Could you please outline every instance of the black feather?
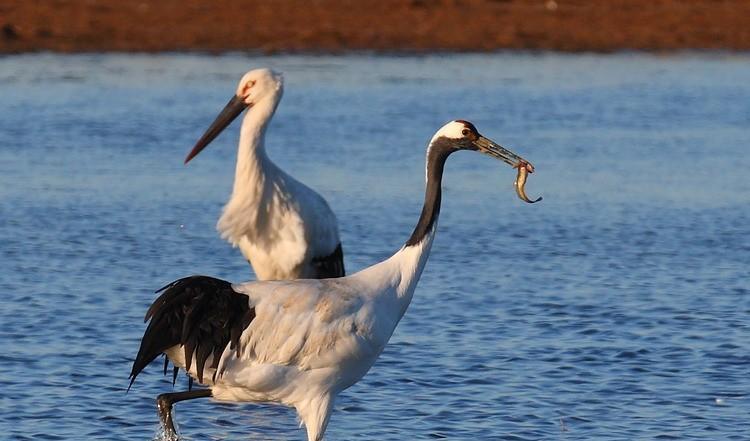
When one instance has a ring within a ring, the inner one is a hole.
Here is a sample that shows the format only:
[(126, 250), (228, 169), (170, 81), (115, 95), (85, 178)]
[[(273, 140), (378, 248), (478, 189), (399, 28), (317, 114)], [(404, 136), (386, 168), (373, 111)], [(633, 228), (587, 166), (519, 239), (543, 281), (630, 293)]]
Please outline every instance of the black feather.
[(175, 346), (184, 345), (186, 367), (190, 369), (195, 355), (197, 378), (202, 383), (206, 360), (213, 355), (211, 367), (216, 368), (220, 357), (227, 345), (239, 351), (239, 340), (243, 332), (255, 317), (255, 310), (249, 306), (249, 297), (233, 290), (230, 283), (222, 280), (204, 276), (191, 276), (171, 283), (157, 291), (160, 295), (146, 312), (146, 321), (150, 320), (144, 335), (130, 374), (130, 387), (139, 373), (160, 354)]
[(343, 258), (343, 250), (341, 244), (339, 243), (334, 251), (329, 256), (324, 256), (314, 257), (311, 262), (316, 272), (314, 278), (320, 279), (331, 278), (336, 278), (345, 276), (345, 272)]

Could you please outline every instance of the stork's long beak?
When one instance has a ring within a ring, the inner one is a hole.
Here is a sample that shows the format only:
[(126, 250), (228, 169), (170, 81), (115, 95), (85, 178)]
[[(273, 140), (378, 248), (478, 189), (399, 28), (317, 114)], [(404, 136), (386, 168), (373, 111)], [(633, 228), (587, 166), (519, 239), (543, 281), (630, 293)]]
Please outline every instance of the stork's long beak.
[(185, 165), (197, 155), (210, 143), (235, 119), (249, 106), (242, 97), (235, 95), (230, 100), (211, 125), (197, 142), (185, 159)]
[(491, 140), (480, 135), (473, 143), (476, 148), (481, 152), (505, 162), (515, 168), (522, 164), (527, 164), (528, 171), (533, 173), (533, 166), (526, 160)]

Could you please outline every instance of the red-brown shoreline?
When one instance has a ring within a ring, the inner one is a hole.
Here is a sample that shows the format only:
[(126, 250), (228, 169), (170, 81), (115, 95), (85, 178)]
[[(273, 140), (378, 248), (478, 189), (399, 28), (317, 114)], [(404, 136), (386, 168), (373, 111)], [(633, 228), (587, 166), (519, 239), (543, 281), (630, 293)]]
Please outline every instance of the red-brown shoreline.
[(491, 51), (504, 49), (607, 52), (623, 50), (664, 51), (691, 50), (750, 50), (750, 1), (735, 0), (381, 0), (346, 1), (342, 0), (207, 1), (189, 0), (138, 1), (96, 0), (57, 0), (37, 1), (7, 0), (0, 5), (0, 53), (44, 51), (67, 52), (134, 52), (193, 51), (213, 53), (235, 51), (334, 53), (356, 51), (423, 53), (433, 51)]

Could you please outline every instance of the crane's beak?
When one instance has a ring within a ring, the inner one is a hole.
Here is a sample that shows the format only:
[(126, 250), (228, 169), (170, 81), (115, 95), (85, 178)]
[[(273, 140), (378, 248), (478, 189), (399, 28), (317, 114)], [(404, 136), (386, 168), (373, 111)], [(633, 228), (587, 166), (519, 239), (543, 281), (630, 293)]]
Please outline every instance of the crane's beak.
[(235, 95), (230, 100), (211, 125), (197, 142), (186, 158), (184, 162), (186, 164), (197, 155), (210, 143), (235, 119), (249, 106), (242, 97)]
[(503, 161), (515, 168), (522, 164), (527, 164), (530, 172), (533, 172), (533, 167), (530, 162), (526, 160), (491, 140), (480, 135), (477, 139), (473, 141), (473, 144), (479, 151), (495, 158)]

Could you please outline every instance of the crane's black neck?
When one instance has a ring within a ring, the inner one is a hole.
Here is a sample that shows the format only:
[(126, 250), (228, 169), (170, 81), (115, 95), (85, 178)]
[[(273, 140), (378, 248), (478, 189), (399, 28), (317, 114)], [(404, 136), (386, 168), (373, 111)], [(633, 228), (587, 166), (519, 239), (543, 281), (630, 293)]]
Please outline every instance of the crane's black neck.
[(450, 139), (446, 138), (439, 138), (431, 143), (427, 153), (426, 164), (426, 185), (424, 205), (418, 222), (411, 236), (404, 246), (413, 246), (422, 242), (425, 238), (434, 228), (439, 215), (441, 203), (441, 184), (445, 162), (447, 158), (455, 149)]

